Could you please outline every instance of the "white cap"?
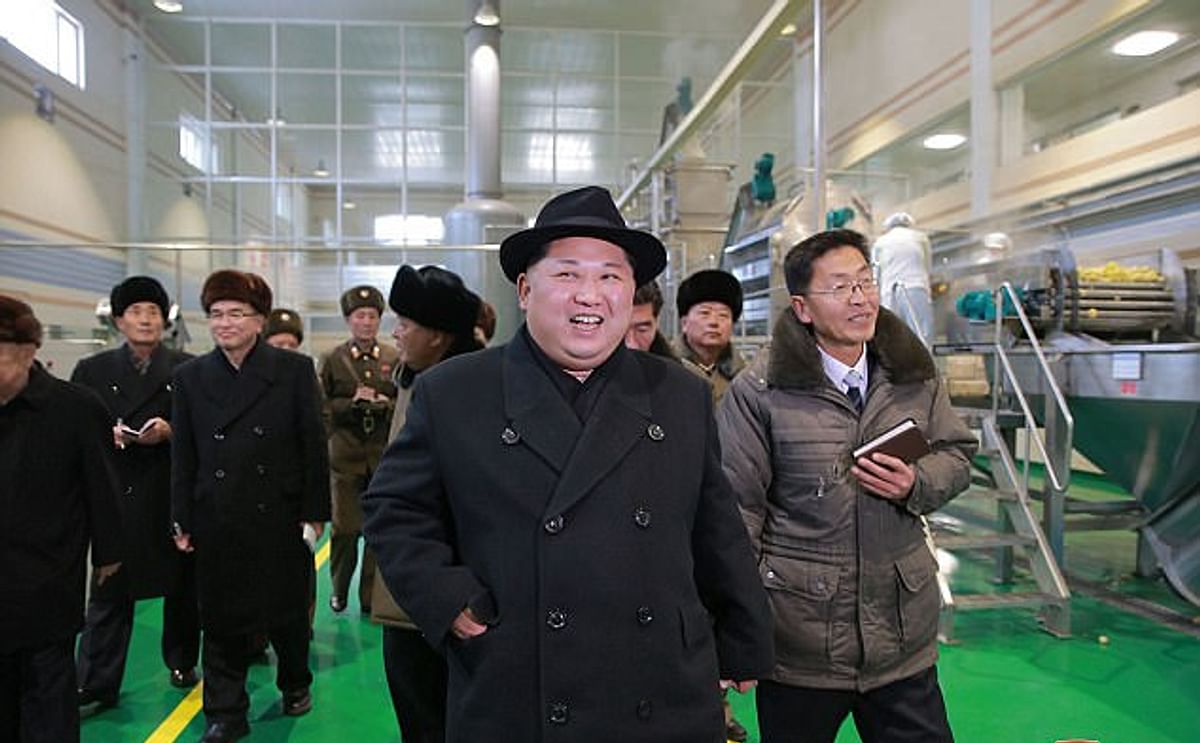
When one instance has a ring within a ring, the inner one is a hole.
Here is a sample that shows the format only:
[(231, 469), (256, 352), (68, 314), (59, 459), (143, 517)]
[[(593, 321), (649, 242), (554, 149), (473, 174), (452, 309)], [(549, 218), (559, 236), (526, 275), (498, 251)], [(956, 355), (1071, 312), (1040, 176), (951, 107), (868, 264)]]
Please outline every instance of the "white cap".
[(993, 232), (985, 235), (982, 240), (984, 247), (990, 250), (997, 251), (1009, 251), (1012, 247), (1012, 243), (1011, 239), (1006, 233), (1000, 232)]
[(906, 212), (897, 212), (887, 217), (884, 221), (883, 226), (885, 230), (889, 230), (895, 227), (912, 227), (914, 223), (912, 216)]

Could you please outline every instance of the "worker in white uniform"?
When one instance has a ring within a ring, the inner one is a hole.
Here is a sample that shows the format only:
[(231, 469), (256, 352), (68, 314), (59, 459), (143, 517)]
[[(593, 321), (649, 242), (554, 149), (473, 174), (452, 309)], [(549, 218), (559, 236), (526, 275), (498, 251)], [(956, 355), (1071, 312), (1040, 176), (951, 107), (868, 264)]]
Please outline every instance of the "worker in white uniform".
[(932, 342), (933, 322), (930, 288), (931, 252), (930, 242), (926, 235), (913, 227), (914, 221), (909, 213), (899, 212), (888, 217), (884, 222), (884, 233), (875, 242), (872, 249), (872, 262), (877, 266), (882, 305), (903, 319), (922, 339), (927, 345)]

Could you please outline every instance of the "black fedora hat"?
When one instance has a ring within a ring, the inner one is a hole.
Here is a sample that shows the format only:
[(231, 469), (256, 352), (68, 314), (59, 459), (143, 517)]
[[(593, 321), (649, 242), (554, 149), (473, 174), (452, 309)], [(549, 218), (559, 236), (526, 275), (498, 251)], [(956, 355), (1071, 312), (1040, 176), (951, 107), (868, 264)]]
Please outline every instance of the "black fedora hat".
[(506, 277), (515, 284), (519, 275), (526, 270), (529, 260), (541, 247), (554, 240), (566, 237), (595, 237), (617, 245), (628, 253), (633, 264), (636, 283), (640, 285), (654, 279), (666, 265), (666, 251), (660, 240), (650, 233), (628, 228), (608, 191), (598, 186), (588, 186), (555, 196), (543, 206), (533, 227), (513, 234), (504, 240), (500, 249), (500, 261)]

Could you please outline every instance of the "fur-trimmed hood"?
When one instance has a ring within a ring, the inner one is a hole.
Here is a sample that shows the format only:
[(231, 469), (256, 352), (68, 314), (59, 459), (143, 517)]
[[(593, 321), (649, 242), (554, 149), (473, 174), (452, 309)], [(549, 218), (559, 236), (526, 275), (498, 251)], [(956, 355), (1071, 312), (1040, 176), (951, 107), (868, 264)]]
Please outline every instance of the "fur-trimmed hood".
[[(768, 383), (774, 387), (814, 388), (825, 384), (826, 377), (813, 331), (799, 320), (789, 306), (782, 311), (774, 324), (767, 377)], [(877, 320), (875, 338), (868, 343), (868, 352), (871, 358), (886, 370), (888, 376), (895, 385), (921, 382), (934, 378), (937, 372), (930, 354), (920, 340), (901, 319), (886, 309), (880, 308)]]

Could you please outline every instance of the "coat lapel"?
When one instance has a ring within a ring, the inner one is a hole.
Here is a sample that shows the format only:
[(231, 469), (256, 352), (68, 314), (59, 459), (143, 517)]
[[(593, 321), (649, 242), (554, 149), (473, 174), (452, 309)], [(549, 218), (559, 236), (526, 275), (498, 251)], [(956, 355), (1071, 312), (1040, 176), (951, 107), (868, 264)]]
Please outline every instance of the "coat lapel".
[(135, 420), (138, 413), (162, 390), (171, 391), (170, 380), (172, 370), (168, 366), (168, 353), (164, 346), (159, 345), (152, 354), (150, 366), (145, 375), (139, 375), (133, 367), (126, 354), (117, 358), (118, 378), (116, 384), (120, 386), (119, 402), (115, 409), (118, 416), (130, 421)]
[(223, 366), (228, 363), (222, 356), (223, 352), (218, 348), (211, 351), (206, 364), (206, 383), (210, 397), (219, 404), (220, 409), (215, 418), (217, 429), (226, 429), (246, 412), (268, 390), (275, 377), (275, 360), (274, 349), (264, 345), (252, 352), (246, 359), (237, 376), (233, 378), (232, 392), (227, 391), (231, 380)]
[(581, 426), (577, 417), (535, 359), (525, 340), (518, 333), (505, 349), (502, 377), (504, 390), (505, 409), (509, 428), (558, 473), (562, 472), (580, 434)]
[(615, 467), (641, 438), (646, 435), (651, 416), (650, 398), (646, 380), (634, 353), (624, 352), (619, 364), (614, 370), (613, 378), (609, 379), (584, 427), (550, 500), (547, 513), (562, 514), (590, 493), (599, 481)]

